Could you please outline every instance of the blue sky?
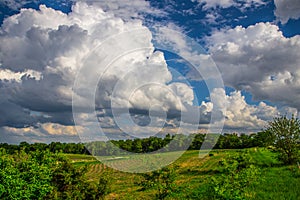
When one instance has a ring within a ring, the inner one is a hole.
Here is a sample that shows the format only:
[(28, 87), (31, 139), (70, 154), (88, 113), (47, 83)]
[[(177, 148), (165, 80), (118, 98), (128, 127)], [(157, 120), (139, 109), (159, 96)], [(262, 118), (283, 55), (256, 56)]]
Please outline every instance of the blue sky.
[(147, 1), (143, 0), (121, 1), (70, 1), (66, 0), (54, 1), (31, 1), (9, 0), (0, 3), (0, 18), (1, 22), (0, 41), (0, 110), (2, 114), (0, 118), (0, 142), (18, 143), (25, 140), (30, 142), (71, 141), (79, 141), (139, 137), (146, 137), (160, 133), (219, 132), (254, 132), (262, 129), (273, 117), (286, 114), (299, 116), (300, 80), (300, 3), (296, 0), (279, 1), (251, 0), (188, 0), (167, 0)]

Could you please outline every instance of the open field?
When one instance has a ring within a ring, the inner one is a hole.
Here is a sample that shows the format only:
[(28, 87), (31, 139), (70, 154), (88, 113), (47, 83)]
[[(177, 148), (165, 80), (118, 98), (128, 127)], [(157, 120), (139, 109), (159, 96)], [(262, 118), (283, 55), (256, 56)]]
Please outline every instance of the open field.
[[(199, 158), (199, 151), (187, 151), (175, 162), (171, 165), (176, 166), (176, 180), (175, 182), (177, 186), (176, 193), (176, 197), (171, 197), (168, 199), (200, 199), (203, 192), (208, 182), (212, 176), (219, 176), (220, 174), (218, 165), (219, 161), (237, 151), (249, 151), (251, 156), (255, 162), (255, 166), (259, 167), (261, 172), (260, 178), (256, 184), (250, 185), (247, 189), (249, 192), (249, 199), (300, 199), (300, 173), (296, 166), (284, 166), (275, 159), (275, 154), (264, 148), (251, 148), (253, 149), (237, 150), (215, 150), (209, 153), (210, 155), (203, 158)], [(109, 177), (111, 186), (111, 192), (105, 199), (154, 199), (154, 190), (140, 191), (140, 187), (134, 184), (141, 179), (140, 174), (126, 173), (112, 169), (104, 165), (91, 156), (82, 155), (66, 154), (76, 165), (87, 166), (88, 168), (87, 178), (92, 181), (96, 181), (98, 177), (104, 174)], [(113, 159), (110, 161), (117, 165), (123, 165), (125, 159)], [(167, 156), (172, 153), (165, 153), (162, 157)]]

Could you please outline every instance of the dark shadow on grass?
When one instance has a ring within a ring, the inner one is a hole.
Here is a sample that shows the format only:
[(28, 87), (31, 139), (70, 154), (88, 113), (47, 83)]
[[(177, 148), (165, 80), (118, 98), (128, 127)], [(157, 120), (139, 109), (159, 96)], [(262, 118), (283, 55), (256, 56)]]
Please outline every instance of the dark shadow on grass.
[(206, 170), (192, 169), (189, 169), (182, 171), (178, 174), (185, 175), (193, 176), (198, 175), (213, 175), (218, 174), (221, 172), (218, 170)]
[(279, 163), (257, 163), (254, 165), (260, 168), (264, 168), (277, 167), (281, 167), (286, 166), (282, 163), (281, 163), (277, 162)]

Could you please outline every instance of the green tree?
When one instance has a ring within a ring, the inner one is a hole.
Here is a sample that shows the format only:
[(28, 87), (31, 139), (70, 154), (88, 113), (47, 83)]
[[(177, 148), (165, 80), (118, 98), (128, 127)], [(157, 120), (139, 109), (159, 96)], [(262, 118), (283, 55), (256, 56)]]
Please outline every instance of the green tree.
[(159, 199), (164, 199), (167, 197), (172, 195), (175, 190), (175, 186), (176, 186), (174, 183), (176, 176), (175, 168), (166, 167), (149, 173), (142, 174), (142, 181), (138, 183), (136, 183), (140, 186), (142, 186), (141, 191), (153, 188), (156, 189), (156, 198)]
[(274, 140), (274, 137), (270, 134), (264, 131), (260, 131), (262, 132), (259, 132), (253, 135), (253, 146), (260, 147), (267, 147), (273, 144)]
[(53, 189), (53, 187), (50, 183), (51, 177), (51, 172), (52, 158), (48, 157), (47, 159), (40, 160), (43, 156), (37, 153), (30, 155), (26, 154), (24, 150), (14, 155), (8, 155), (2, 148), (0, 151), (0, 199), (42, 199), (46, 197)]
[(268, 136), (269, 137), (273, 138), (273, 144), (275, 148), (275, 149), (279, 154), (278, 158), (286, 164), (291, 164), (295, 163), (300, 160), (299, 159), (299, 144), (298, 144), (300, 140), (300, 123), (299, 119), (292, 116), (292, 118), (287, 118), (287, 116), (280, 116), (282, 117), (277, 117), (272, 120), (274, 121), (269, 122), (267, 127), (264, 131)]
[(132, 148), (133, 152), (137, 153), (141, 153), (143, 151), (142, 140), (138, 138), (134, 140), (133, 143)]
[(91, 199), (102, 199), (107, 194), (108, 184), (106, 180), (101, 177), (97, 185), (88, 181), (85, 176), (86, 168), (77, 167), (74, 165), (66, 158), (62, 155), (57, 153), (52, 153), (48, 151), (36, 151), (27, 153), (23, 150), (12, 155), (7, 154), (4, 149), (0, 149), (0, 199), (23, 199), (21, 200), (30, 199)]

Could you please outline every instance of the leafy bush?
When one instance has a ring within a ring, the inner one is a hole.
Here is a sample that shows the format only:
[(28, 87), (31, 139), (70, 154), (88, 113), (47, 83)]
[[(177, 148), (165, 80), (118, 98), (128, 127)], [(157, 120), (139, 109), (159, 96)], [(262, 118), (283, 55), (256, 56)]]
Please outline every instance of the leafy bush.
[(63, 155), (51, 153), (48, 151), (38, 151), (27, 153), (23, 151), (17, 153), (13, 155), (6, 154), (5, 150), (0, 149), (0, 199), (78, 199), (101, 199), (107, 192), (107, 182), (100, 179), (98, 186), (88, 182), (84, 176), (87, 168), (78, 168), (73, 165)]
[(247, 192), (247, 186), (256, 181), (260, 172), (258, 168), (254, 166), (251, 158), (248, 153), (239, 153), (236, 155), (234, 155), (222, 160), (219, 164), (221, 168), (220, 170), (221, 174), (218, 176), (211, 177), (207, 193), (210, 197), (210, 199), (234, 199), (238, 200), (242, 199), (246, 199), (249, 194)]
[(41, 199), (46, 197), (55, 188), (50, 184), (51, 180), (51, 170), (53, 166), (54, 160), (51, 156), (46, 158), (40, 153), (35, 153), (31, 155), (26, 154), (25, 152), (21, 152), (13, 156), (7, 155), (5, 151), (1, 148), (0, 155), (0, 199)]
[(300, 166), (298, 162), (296, 166), (290, 166), (290, 169), (293, 174), (294, 177), (299, 178), (300, 178)]
[(273, 138), (273, 144), (275, 148), (275, 151), (279, 152), (278, 156), (278, 159), (286, 164), (293, 164), (297, 163), (300, 159), (299, 149), (300, 135), (300, 121), (299, 119), (294, 117), (294, 116), (290, 119), (289, 119), (285, 116), (281, 116), (283, 117), (278, 117), (273, 120), (274, 121), (269, 122), (268, 126), (264, 131), (265, 133), (269, 135), (269, 137)]
[(176, 177), (175, 168), (170, 168), (166, 167), (159, 170), (148, 173), (142, 174), (142, 180), (136, 184), (140, 186), (142, 186), (141, 190), (145, 190), (153, 188), (157, 190), (156, 197), (158, 199), (164, 199), (169, 196), (171, 196), (175, 190), (176, 186), (174, 183)]

